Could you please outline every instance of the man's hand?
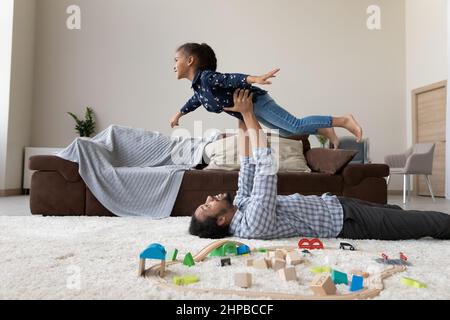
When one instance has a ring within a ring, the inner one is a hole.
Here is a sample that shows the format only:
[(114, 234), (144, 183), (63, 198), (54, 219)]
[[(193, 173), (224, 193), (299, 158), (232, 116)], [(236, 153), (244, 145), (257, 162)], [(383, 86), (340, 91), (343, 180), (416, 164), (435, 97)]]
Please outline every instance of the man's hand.
[(234, 93), (233, 97), (234, 99), (234, 106), (231, 108), (224, 108), (224, 110), (229, 111), (240, 112), (243, 116), (245, 125), (250, 139), (251, 145), (254, 148), (259, 147), (267, 147), (267, 139), (266, 135), (262, 129), (253, 111), (253, 105), (252, 98), (253, 94), (249, 90), (237, 89)]
[(273, 83), (270, 81), (268, 81), (268, 79), (276, 77), (276, 75), (274, 75), (280, 71), (279, 67), (278, 69), (275, 69), (263, 75), (259, 76), (248, 76), (247, 79), (247, 83), (252, 84), (257, 84), (268, 85)]
[(236, 112), (240, 112), (241, 114), (248, 113), (253, 113), (253, 104), (252, 100), (253, 94), (249, 90), (237, 89), (234, 93), (233, 98), (234, 102), (234, 106), (232, 107), (226, 108), (222, 108), (226, 111)]

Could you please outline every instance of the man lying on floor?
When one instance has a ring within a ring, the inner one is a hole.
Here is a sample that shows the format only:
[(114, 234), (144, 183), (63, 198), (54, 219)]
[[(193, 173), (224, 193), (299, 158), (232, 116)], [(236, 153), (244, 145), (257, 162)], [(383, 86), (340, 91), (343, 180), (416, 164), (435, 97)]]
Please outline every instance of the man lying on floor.
[[(229, 110), (243, 114), (244, 122), (239, 121), (239, 148), (241, 164), (238, 183), (238, 190), (233, 202), (228, 193), (207, 197), (206, 202), (198, 207), (192, 217), (189, 232), (203, 238), (221, 238), (229, 236), (256, 239), (271, 239), (303, 236), (331, 238), (396, 240), (405, 239), (416, 239), (429, 236), (440, 239), (450, 239), (450, 215), (440, 212), (404, 210), (399, 206), (377, 204), (355, 199), (324, 194), (320, 196), (304, 196), (297, 194), (285, 196), (277, 195), (277, 174), (273, 168), (274, 162), (271, 149), (267, 147), (267, 138), (260, 126), (253, 112), (252, 96), (248, 91), (238, 90), (234, 95), (234, 107)], [(250, 154), (252, 148), (253, 160)]]

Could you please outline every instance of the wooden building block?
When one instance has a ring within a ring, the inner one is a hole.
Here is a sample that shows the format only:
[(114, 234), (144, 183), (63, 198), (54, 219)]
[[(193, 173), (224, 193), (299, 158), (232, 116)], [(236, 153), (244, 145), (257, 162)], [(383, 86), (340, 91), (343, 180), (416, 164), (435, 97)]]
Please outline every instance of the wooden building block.
[(310, 289), (314, 292), (315, 295), (332, 295), (336, 293), (336, 287), (333, 282), (331, 278), (328, 274), (317, 274), (313, 280), (310, 285)]
[(235, 282), (235, 285), (244, 288), (250, 288), (252, 284), (252, 275), (249, 273), (236, 273), (234, 278)]
[(331, 277), (333, 281), (334, 284), (348, 284), (348, 277), (346, 273), (341, 272), (337, 270), (332, 269), (331, 272)]
[(357, 291), (363, 289), (363, 276), (353, 275), (350, 287), (350, 291)]
[(254, 260), (253, 259), (250, 259), (246, 260), (246, 266), (250, 267), (254, 265), (253, 264)]
[(266, 259), (260, 259), (258, 260), (254, 260), (253, 263), (253, 267), (257, 269), (267, 269), (269, 268), (268, 263)]
[(286, 257), (286, 255), (285, 251), (281, 250), (282, 249), (278, 249), (275, 251), (275, 255), (274, 258), (279, 259), (283, 259), (283, 261)]
[(186, 285), (195, 283), (199, 281), (199, 277), (194, 275), (188, 275), (184, 276), (177, 276), (173, 277), (172, 282), (177, 285), (181, 286), (182, 285)]
[(190, 266), (188, 267), (193, 266), (195, 265), (195, 263), (192, 255), (189, 251), (185, 256), (183, 260), (183, 265)]
[(272, 268), (276, 271), (280, 270), (281, 269), (285, 268), (286, 264), (285, 260), (276, 258), (272, 260)]
[(273, 259), (285, 259), (285, 253), (281, 250), (278, 249), (274, 251), (273, 250), (266, 253), (266, 257), (272, 260)]
[(315, 266), (317, 267), (312, 267), (308, 270), (310, 270), (310, 272), (315, 273), (327, 273), (331, 272), (331, 268), (327, 266)]
[(169, 261), (176, 261), (178, 252), (178, 249), (175, 249), (169, 253)]
[(303, 261), (298, 252), (294, 251), (287, 253), (286, 258), (286, 263), (289, 265), (296, 265), (302, 263)]
[(165, 271), (166, 273), (165, 269), (166, 265), (165, 260), (161, 260), (160, 268), (159, 273), (160, 277), (164, 277), (165, 275)]
[(285, 256), (289, 253), (295, 251), (295, 249), (280, 249), (282, 253), (283, 251), (284, 256)]
[(147, 260), (143, 259), (140, 259), (139, 266), (138, 276), (143, 277), (145, 277), (145, 261)]
[(278, 273), (281, 279), (282, 279), (285, 281), (293, 281), (297, 280), (297, 275), (295, 269), (295, 267), (289, 267), (285, 268), (278, 270)]

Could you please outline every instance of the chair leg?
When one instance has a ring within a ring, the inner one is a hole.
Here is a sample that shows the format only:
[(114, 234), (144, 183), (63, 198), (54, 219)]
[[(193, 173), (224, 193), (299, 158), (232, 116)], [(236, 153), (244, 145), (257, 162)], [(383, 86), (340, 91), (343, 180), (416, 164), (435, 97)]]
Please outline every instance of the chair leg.
[(412, 189), (411, 191), (411, 182), (410, 184), (411, 179), (411, 175), (407, 175), (407, 198), (409, 202), (411, 198)]
[(407, 177), (405, 173), (403, 176), (403, 204), (406, 204), (406, 189)]
[(429, 191), (431, 195), (433, 203), (434, 201), (435, 203), (435, 198), (433, 193), (431, 183), (428, 175), (425, 175)]

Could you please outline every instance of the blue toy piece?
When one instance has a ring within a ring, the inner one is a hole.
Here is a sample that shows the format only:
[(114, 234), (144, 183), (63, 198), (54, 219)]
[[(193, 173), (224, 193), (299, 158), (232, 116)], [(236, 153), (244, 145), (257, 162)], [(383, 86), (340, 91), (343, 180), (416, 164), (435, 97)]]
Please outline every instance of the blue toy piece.
[(242, 245), (237, 248), (237, 255), (242, 255), (250, 253), (250, 248), (246, 245)]
[(357, 291), (363, 289), (363, 278), (362, 276), (354, 275), (353, 274), (350, 289), (350, 291)]
[(336, 284), (340, 284), (342, 283), (347, 285), (348, 283), (348, 279), (347, 274), (333, 269), (331, 272), (331, 277), (335, 285)]
[(150, 259), (165, 260), (166, 258), (166, 251), (164, 247), (160, 244), (157, 243), (153, 243), (148, 246), (145, 250), (141, 252), (140, 257), (140, 259)]

